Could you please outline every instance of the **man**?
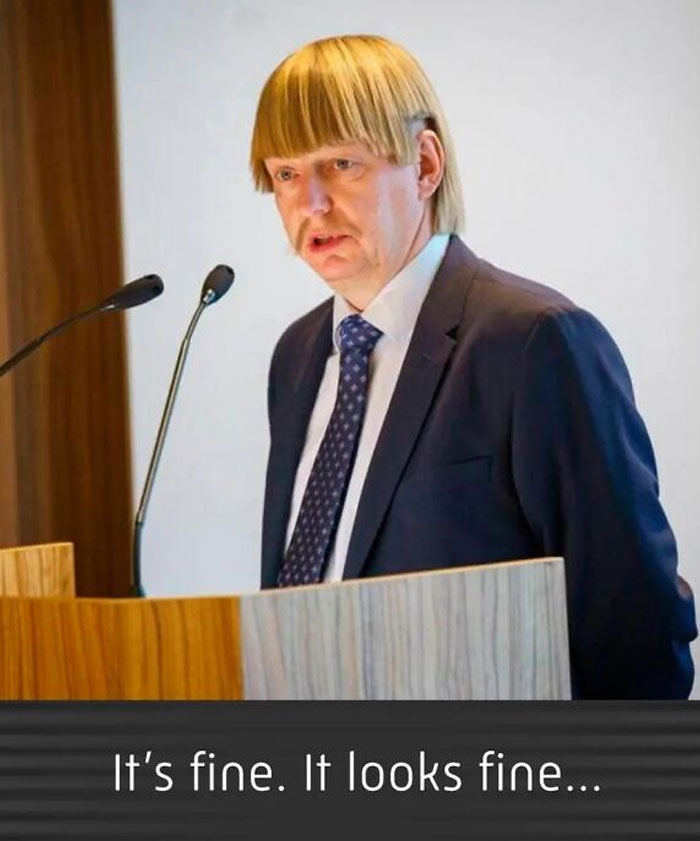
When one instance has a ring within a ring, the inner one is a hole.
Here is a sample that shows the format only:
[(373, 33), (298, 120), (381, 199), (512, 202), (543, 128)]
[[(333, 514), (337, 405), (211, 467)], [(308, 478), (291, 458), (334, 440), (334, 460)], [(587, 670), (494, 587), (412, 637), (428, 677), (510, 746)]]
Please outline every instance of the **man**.
[(334, 296), (290, 326), (275, 347), (268, 384), (271, 443), (264, 512), (262, 586), (275, 587), (551, 555), (565, 556), (574, 697), (687, 697), (694, 678), (688, 643), (696, 634), (692, 593), (676, 572), (675, 541), (658, 500), (654, 458), (623, 360), (609, 335), (597, 320), (555, 291), (505, 272), (477, 258), (456, 235), (463, 217), (455, 157), (442, 110), (423, 71), (405, 50), (379, 37), (347, 36), (312, 43), (286, 59), (271, 75), (260, 97), (252, 142), (251, 167), (257, 188), (272, 192), (293, 249), (329, 284)]

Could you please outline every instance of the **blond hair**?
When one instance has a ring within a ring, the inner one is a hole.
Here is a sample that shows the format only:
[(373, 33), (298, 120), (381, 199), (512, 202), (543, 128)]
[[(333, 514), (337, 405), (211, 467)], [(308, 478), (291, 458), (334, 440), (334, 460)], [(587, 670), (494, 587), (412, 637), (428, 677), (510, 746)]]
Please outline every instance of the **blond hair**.
[(435, 131), (445, 149), (445, 166), (443, 178), (433, 197), (432, 233), (455, 233), (463, 226), (463, 207), (455, 154), (443, 112), (433, 88), (419, 64), (405, 49), (380, 36), (354, 35), (333, 37), (310, 43), (286, 58), (271, 74), (262, 91), (258, 105), (252, 139), (250, 165), (256, 190), (272, 192), (272, 182), (264, 164), (267, 157), (294, 157), (308, 153), (321, 146), (354, 141), (365, 142), (374, 154), (386, 156), (399, 166), (417, 162), (416, 130), (422, 125)]

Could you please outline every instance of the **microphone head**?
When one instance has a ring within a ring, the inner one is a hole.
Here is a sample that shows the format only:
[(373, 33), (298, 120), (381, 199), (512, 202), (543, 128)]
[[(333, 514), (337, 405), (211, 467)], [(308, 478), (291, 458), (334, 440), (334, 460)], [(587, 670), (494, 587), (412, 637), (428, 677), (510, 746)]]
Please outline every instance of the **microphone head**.
[(217, 265), (207, 276), (204, 282), (201, 292), (200, 301), (206, 305), (210, 305), (218, 300), (228, 291), (232, 284), (234, 279), (234, 272), (229, 266), (223, 265)]
[(163, 281), (158, 275), (150, 274), (126, 284), (117, 292), (102, 303), (101, 309), (126, 309), (143, 304), (162, 294), (164, 287)]

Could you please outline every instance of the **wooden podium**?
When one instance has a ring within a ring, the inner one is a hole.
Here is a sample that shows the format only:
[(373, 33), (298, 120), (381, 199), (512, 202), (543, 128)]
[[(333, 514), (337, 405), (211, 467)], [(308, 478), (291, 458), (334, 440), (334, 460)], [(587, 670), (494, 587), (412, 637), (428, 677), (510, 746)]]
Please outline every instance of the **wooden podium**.
[(569, 699), (570, 693), (564, 563), (556, 557), (272, 591), (229, 597), (148, 599), (94, 599), (74, 597), (72, 545), (61, 544), (0, 551), (0, 699), (37, 700), (413, 699)]

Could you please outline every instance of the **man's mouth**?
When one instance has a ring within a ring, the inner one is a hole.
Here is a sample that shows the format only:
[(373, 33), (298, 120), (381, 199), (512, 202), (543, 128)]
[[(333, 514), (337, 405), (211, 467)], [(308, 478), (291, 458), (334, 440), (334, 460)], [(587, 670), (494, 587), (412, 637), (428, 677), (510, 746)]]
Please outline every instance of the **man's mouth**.
[(316, 253), (333, 249), (341, 242), (347, 239), (347, 235), (338, 234), (334, 235), (317, 235), (310, 238), (309, 247), (311, 251)]

